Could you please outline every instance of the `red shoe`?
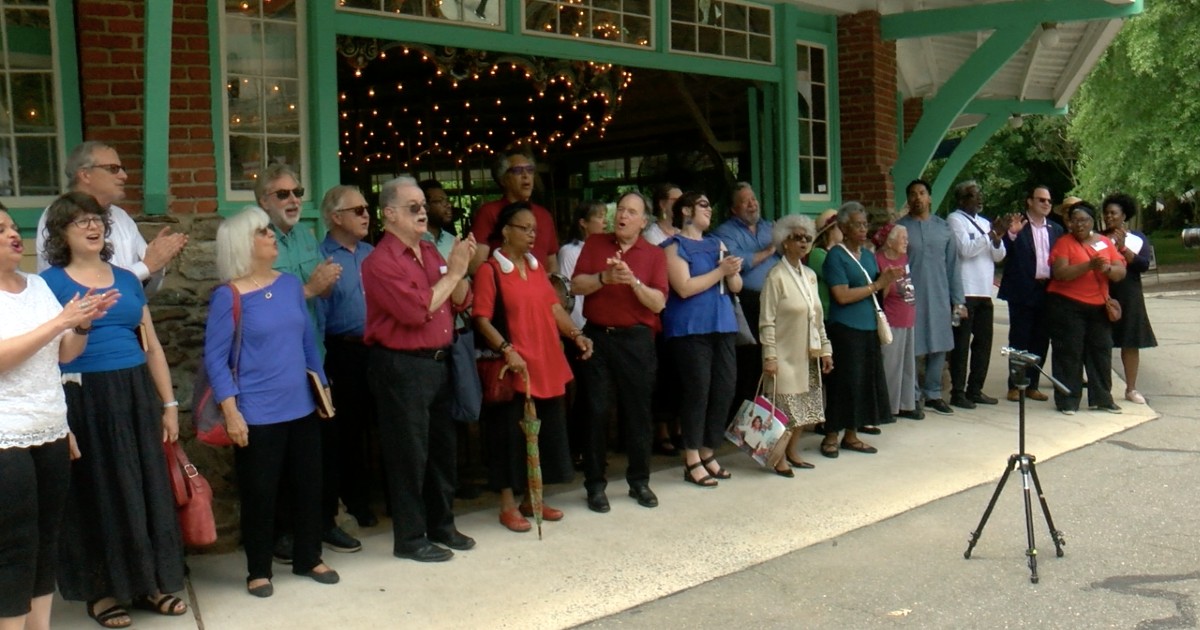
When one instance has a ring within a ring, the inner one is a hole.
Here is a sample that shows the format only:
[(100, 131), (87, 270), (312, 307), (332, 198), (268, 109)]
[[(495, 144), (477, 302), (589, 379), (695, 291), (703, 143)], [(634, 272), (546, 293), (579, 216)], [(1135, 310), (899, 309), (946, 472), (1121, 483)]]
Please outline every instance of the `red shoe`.
[(499, 522), (511, 531), (520, 533), (529, 531), (532, 526), (521, 514), (519, 510), (515, 509), (508, 509), (500, 512), (499, 517)]
[[(544, 521), (558, 521), (562, 519), (564, 515), (562, 511), (543, 504), (542, 509), (542, 517)], [(522, 503), (519, 507), (519, 511), (523, 516), (531, 518), (533, 514), (532, 506), (528, 503)]]

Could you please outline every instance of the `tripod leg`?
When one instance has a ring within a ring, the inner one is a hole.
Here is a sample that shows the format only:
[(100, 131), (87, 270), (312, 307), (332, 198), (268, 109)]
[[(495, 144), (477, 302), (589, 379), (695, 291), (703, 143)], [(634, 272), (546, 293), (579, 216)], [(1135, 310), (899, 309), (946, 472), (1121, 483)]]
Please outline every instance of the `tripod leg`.
[(964, 553), (964, 558), (968, 560), (974, 547), (977, 543), (1002, 491), (1018, 457), (1017, 455), (1011, 455), (1008, 460), (1005, 469), (976, 529), (970, 535), (968, 547)]
[(1037, 553), (1033, 525), (1031, 495), (1032, 478), (1029, 458), (1021, 457), (1020, 462), (1023, 490), (1025, 521), (1028, 547), (1026, 554), (1028, 558), (1028, 564), (1031, 571), (1031, 582), (1036, 584), (1039, 580), (1037, 569)]
[(1048, 504), (1044, 496), (1033, 459), (1031, 455), (1030, 462), (1030, 472), (1037, 495), (1048, 527), (1056, 548), (1056, 557), (1063, 557), (1064, 553), (1062, 547), (1066, 544), (1063, 532), (1055, 527)]

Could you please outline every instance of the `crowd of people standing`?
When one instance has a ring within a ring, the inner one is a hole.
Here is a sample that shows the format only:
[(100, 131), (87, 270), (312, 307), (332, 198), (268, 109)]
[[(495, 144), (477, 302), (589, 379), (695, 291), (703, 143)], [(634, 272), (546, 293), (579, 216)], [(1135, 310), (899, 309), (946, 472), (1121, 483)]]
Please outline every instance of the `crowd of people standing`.
[[(356, 552), (363, 545), (336, 524), (341, 505), (363, 527), (375, 526), (367, 468), (378, 451), (397, 558), (440, 563), (476, 545), (454, 525), (459, 430), (449, 416), (457, 385), (449, 364), (452, 347), (466, 331), (497, 358), (514, 391), (510, 400), (482, 406), (480, 436), (502, 526), (516, 533), (530, 530), (529, 516), (556, 522), (565, 512), (526, 497), (525, 437), (518, 427), (528, 397), (540, 420), (541, 469), (546, 483), (569, 483), (578, 452), (588, 509), (607, 513), (609, 419), (617, 417), (629, 497), (646, 509), (660, 504), (650, 485), (651, 454), (677, 430), (683, 481), (708, 490), (733, 477), (716, 459), (732, 409), (761, 389), (790, 421), (781, 453), (769, 468), (782, 478), (815, 466), (800, 456), (805, 432), (817, 432), (821, 456), (879, 452), (862, 438), (897, 420), (999, 403), (983, 391), (992, 352), (992, 291), (997, 265), (1004, 265), (998, 294), (1009, 306), (1009, 345), (1042, 357), (1053, 347), (1053, 375), (1069, 389), (1053, 396), (1058, 411), (1076, 414), (1086, 371), (1089, 408), (1119, 414), (1111, 389), (1111, 350), (1119, 347), (1127, 378), (1126, 401), (1145, 403), (1136, 386), (1140, 348), (1155, 346), (1138, 278), (1148, 265), (1150, 241), (1125, 223), (1138, 212), (1134, 199), (1116, 193), (1096, 208), (1080, 200), (1065, 208), (1065, 231), (1052, 220), (1049, 189), (1032, 188), (1025, 212), (984, 218), (980, 185), (970, 180), (955, 186), (955, 209), (945, 220), (932, 212), (929, 185), (920, 179), (907, 185), (905, 216), (879, 225), (857, 201), (812, 218), (797, 213), (766, 220), (751, 184), (737, 184), (729, 200), (732, 217), (718, 227), (708, 195), (664, 183), (651, 201), (635, 190), (618, 196), (608, 231), (605, 206), (584, 202), (575, 216), (579, 237), (560, 249), (552, 214), (531, 200), (537, 166), (527, 155), (504, 155), (494, 170), (504, 196), (481, 207), (466, 237), (455, 235), (445, 192), (437, 182), (398, 176), (380, 189), (378, 215), (355, 186), (334, 186), (319, 206), (328, 233), (321, 243), (300, 220), (304, 190), (295, 171), (275, 164), (257, 181), (256, 204), (223, 220), (215, 242), (220, 283), (211, 294), (203, 356), (234, 452), (249, 595), (271, 597), (275, 561), (323, 585), (340, 582), (321, 551)], [(0, 422), (0, 495), (8, 506), (0, 531), (16, 543), (0, 551), (0, 622), (47, 628), (54, 588), (106, 628), (131, 625), (129, 607), (182, 616), (184, 555), (162, 444), (179, 440), (179, 403), (147, 303), (169, 263), (187, 244), (186, 236), (165, 230), (147, 244), (119, 203), (126, 177), (116, 150), (87, 141), (67, 161), (71, 190), (48, 206), (37, 229), (40, 276), (18, 271), (24, 248), (13, 218), (0, 207), (0, 402), (9, 411)], [(1048, 400), (1033, 369), (1025, 379), (1010, 377), (1007, 399)], [(336, 415), (324, 420), (308, 391), (311, 380), (333, 397)], [(678, 423), (655, 424), (656, 390)], [(557, 273), (575, 300), (575, 310), (553, 286)], [(374, 245), (365, 240), (376, 215), (384, 231)], [(753, 341), (737, 345), (741, 312)], [(951, 385), (946, 401), (943, 373), (948, 359)]]

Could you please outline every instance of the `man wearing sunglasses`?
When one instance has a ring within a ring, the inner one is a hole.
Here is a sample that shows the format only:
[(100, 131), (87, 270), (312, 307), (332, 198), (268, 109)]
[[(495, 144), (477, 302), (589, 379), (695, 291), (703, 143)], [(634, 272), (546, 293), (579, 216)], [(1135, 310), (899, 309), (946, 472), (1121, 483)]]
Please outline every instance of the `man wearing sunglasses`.
[[(494, 167), (493, 174), (503, 191), (502, 198), (483, 204), (474, 215), (471, 230), (478, 244), (470, 269), (474, 271), (500, 243), (488, 241), (502, 208), (514, 202), (530, 202), (533, 190), (536, 165), (530, 157), (520, 152), (509, 152), (500, 159)], [(546, 208), (531, 202), (537, 228), (536, 238), (530, 252), (545, 265), (548, 273), (553, 274), (558, 273), (557, 253), (559, 246), (554, 218)]]
[[(127, 174), (116, 150), (99, 141), (86, 141), (74, 148), (66, 160), (66, 172), (70, 191), (86, 193), (96, 199), (102, 207), (109, 207), (112, 226), (110, 240), (113, 246), (112, 263), (134, 273), (143, 282), (148, 298), (160, 288), (165, 274), (165, 268), (187, 243), (187, 234), (173, 233), (169, 227), (164, 227), (153, 241), (147, 244), (134, 221), (127, 212), (115, 204), (124, 199)], [(46, 216), (44, 212), (39, 220), (36, 234), (37, 264), (39, 272), (48, 267), (43, 254)]]

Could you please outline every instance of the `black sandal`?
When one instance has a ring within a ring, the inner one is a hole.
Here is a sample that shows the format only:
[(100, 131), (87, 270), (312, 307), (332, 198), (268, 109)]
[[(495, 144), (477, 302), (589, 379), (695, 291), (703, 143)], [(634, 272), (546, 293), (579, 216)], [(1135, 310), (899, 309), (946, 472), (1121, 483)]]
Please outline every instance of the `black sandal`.
[(822, 455), (828, 458), (837, 458), (839, 455), (839, 450), (837, 440), (830, 442), (824, 441), (820, 444), (819, 451)]
[[(686, 465), (684, 475), (684, 480), (695, 485), (706, 488), (714, 488), (718, 486), (718, 482), (709, 472), (702, 461), (694, 464)], [(705, 475), (697, 480), (689, 473), (698, 468), (705, 470)]]
[[(160, 615), (169, 616), (180, 616), (186, 614), (188, 610), (186, 603), (181, 598), (167, 594), (161, 594), (156, 600), (148, 595), (136, 598), (132, 602), (132, 607), (138, 609), (154, 612)], [(183, 609), (178, 608), (182, 603)]]
[(700, 460), (701, 463), (712, 477), (722, 480), (730, 479), (733, 475), (717, 463), (718, 469), (719, 470), (713, 471), (707, 466), (711, 463), (715, 463), (715, 455)]
[[(95, 606), (105, 597), (87, 602), (86, 607), (88, 616), (90, 617), (103, 627), (113, 629), (126, 628), (132, 625), (133, 621), (126, 609), (122, 607), (120, 603), (115, 604), (101, 612), (96, 613)], [(123, 623), (113, 621), (122, 617), (127, 620)]]

